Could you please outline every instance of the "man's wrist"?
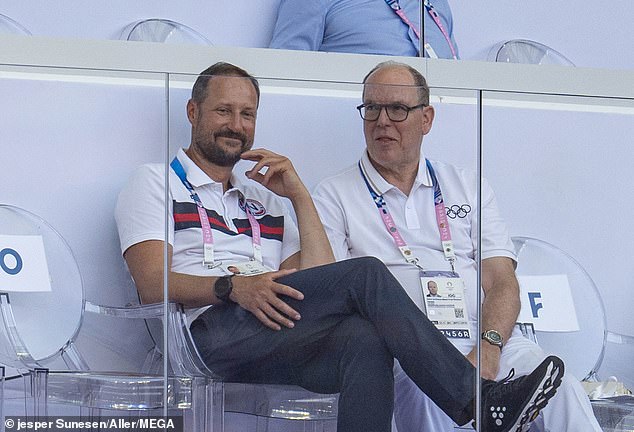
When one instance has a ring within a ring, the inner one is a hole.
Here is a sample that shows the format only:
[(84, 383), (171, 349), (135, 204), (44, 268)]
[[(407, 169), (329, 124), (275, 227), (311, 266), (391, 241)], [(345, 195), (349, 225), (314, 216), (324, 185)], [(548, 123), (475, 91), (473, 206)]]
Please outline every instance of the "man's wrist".
[(482, 339), (492, 345), (498, 347), (501, 351), (503, 347), (503, 338), (499, 332), (492, 329), (490, 329), (483, 332), (481, 336)]

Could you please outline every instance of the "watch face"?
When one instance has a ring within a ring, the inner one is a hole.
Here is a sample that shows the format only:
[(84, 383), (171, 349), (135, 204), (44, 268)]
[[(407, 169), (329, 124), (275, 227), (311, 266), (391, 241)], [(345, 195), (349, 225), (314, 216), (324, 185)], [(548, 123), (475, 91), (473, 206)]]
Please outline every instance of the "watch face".
[(224, 276), (226, 277), (221, 277), (215, 282), (214, 286), (215, 296), (222, 300), (226, 300), (230, 293), (232, 289), (232, 285), (231, 276)]
[(482, 337), (489, 342), (496, 345), (501, 345), (502, 343), (502, 337), (497, 331), (491, 330), (488, 331), (484, 332)]

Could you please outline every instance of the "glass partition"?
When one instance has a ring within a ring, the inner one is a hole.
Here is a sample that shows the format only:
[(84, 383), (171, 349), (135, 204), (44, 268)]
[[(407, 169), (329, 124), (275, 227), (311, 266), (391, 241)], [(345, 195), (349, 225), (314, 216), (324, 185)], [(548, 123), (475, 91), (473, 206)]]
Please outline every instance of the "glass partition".
[[(246, 140), (254, 132), (253, 149), (265, 149), (289, 157), (308, 189), (312, 190), (321, 179), (357, 162), (364, 147), (361, 120), (355, 108), (360, 102), (361, 88), (358, 84), (331, 82), (312, 82), (257, 77), (260, 93), (256, 124), (232, 125), (232, 129), (246, 132)], [(261, 245), (264, 264), (276, 270), (280, 265), (276, 244), (282, 237), (275, 234), (275, 226), (284, 212), (292, 219), (280, 225), (285, 236), (293, 231), (286, 224), (296, 224), (296, 218), (289, 200), (283, 199), (279, 208), (270, 208), (271, 200), (253, 190), (265, 189), (244, 174), (254, 166), (254, 161), (238, 161), (233, 171), (230, 189), (225, 195), (223, 204), (214, 204), (212, 193), (200, 192), (210, 218), (213, 237), (215, 265), (203, 266), (203, 238), (194, 237), (201, 246), (194, 251), (175, 250), (175, 254), (185, 254), (188, 262), (192, 257), (196, 264), (185, 269), (182, 256), (180, 271), (205, 276), (228, 276), (232, 265), (245, 272), (241, 265), (254, 261), (253, 228), (243, 210), (239, 208), (239, 196), (232, 189), (237, 187), (251, 207), (260, 202), (266, 206), (264, 215), (253, 207), (261, 231)], [(271, 430), (303, 430), (315, 424), (332, 431), (336, 426), (337, 398), (333, 395), (310, 394), (298, 387), (279, 386), (250, 386), (244, 385), (225, 385), (225, 427), (230, 430), (254, 430), (266, 423)], [(197, 75), (170, 74), (170, 159), (179, 154), (189, 180), (192, 167), (181, 151), (210, 144), (206, 137), (214, 127), (218, 129), (214, 135), (216, 144), (232, 154), (231, 140), (224, 140), (217, 134), (227, 130), (226, 123), (210, 121), (211, 105), (202, 104), (206, 111), (206, 124), (200, 124), (188, 117), (188, 104)], [(192, 208), (193, 201), (189, 195), (177, 196), (182, 183), (176, 175), (170, 175), (174, 196), (174, 220), (190, 217), (199, 226), (199, 219)], [(197, 345), (198, 350), (193, 350), (192, 366), (211, 376), (216, 373), (200, 363), (205, 357), (204, 347)], [(175, 239), (182, 244), (187, 228), (175, 221)], [(247, 89), (254, 88), (247, 78), (223, 77), (218, 79), (246, 84)], [(201, 129), (210, 128), (207, 135), (201, 135)], [(209, 101), (218, 94), (208, 93)], [(219, 108), (235, 109), (229, 104)], [(194, 320), (188, 311), (188, 322)], [(189, 329), (185, 329), (186, 337), (190, 337)], [(248, 113), (255, 114), (254, 110), (247, 109)], [(194, 342), (203, 343), (194, 336)], [(192, 140), (192, 134), (200, 140)], [(179, 333), (182, 328), (172, 329)]]
[[(123, 258), (114, 214), (119, 192), (139, 165), (150, 162), (164, 164), (167, 136), (164, 74), (61, 68), (0, 66), (0, 127), (2, 131), (3, 166), (1, 177), (4, 185), (0, 194), (0, 204), (12, 209), (13, 219), (2, 223), (3, 251), (11, 241), (24, 248), (22, 241), (35, 241), (24, 253), (40, 253), (34, 261), (43, 266), (42, 273), (31, 274), (32, 262), (23, 258), (24, 285), (3, 278), (0, 290), (7, 293), (8, 308), (2, 308), (6, 326), (11, 313), (15, 321), (15, 334), (0, 332), (14, 341), (21, 339), (25, 350), (17, 357), (32, 360), (13, 363), (9, 376), (26, 375), (22, 398), (27, 394), (34, 397), (15, 404), (5, 401), (5, 415), (33, 415), (32, 406), (47, 402), (31, 394), (29, 381), (35, 367), (48, 368), (49, 401), (92, 397), (80, 392), (71, 394), (82, 385), (69, 376), (59, 377), (54, 371), (100, 371), (102, 379), (114, 373), (142, 374), (147, 355), (154, 345), (143, 320), (121, 319), (112, 312), (104, 312), (101, 306), (122, 307), (139, 304), (139, 298)], [(128, 390), (111, 389), (92, 396), (95, 401), (102, 397), (106, 406), (124, 405)], [(7, 381), (7, 395), (20, 394), (18, 379)], [(151, 366), (158, 377), (163, 376), (163, 364), (159, 362)], [(50, 403), (47, 409), (51, 415), (60, 412)], [(126, 403), (143, 404), (134, 397)], [(46, 278), (50, 278), (50, 291), (46, 290)], [(41, 288), (25, 293), (28, 286)]]
[[(174, 389), (185, 395), (179, 407), (193, 407), (195, 380), (179, 379), (194, 371), (214, 377), (193, 348), (188, 321), (164, 293), (172, 293), (173, 281), (164, 276), (154, 297), (144, 302), (159, 305), (150, 312), (170, 325), (167, 330), (140, 320), (117, 319), (135, 313), (139, 296), (122, 255), (114, 214), (118, 195), (140, 166), (153, 163), (157, 199), (180, 205), (167, 191), (178, 180), (169, 165), (180, 149), (190, 146), (192, 127), (188, 103), (197, 74), (3, 66), (0, 70), (2, 146), (6, 151), (0, 204), (21, 207), (43, 218), (66, 240), (76, 260), (83, 284), (81, 307), (72, 313), (42, 311), (10, 295), (15, 316), (44, 348), (34, 359), (43, 359), (55, 370), (67, 368), (69, 360), (57, 354), (67, 340), (72, 340), (89, 369), (111, 372), (134, 372), (157, 377), (162, 389), (157, 393), (164, 403)], [(633, 161), (626, 142), (632, 134), (633, 99), (485, 91), (469, 83), (468, 88), (432, 87), (429, 101), (434, 108), (433, 128), (423, 139), (423, 154), (434, 164), (450, 163), (463, 173), (470, 200), (446, 200), (445, 209), (451, 229), (479, 246), (478, 222), (484, 231), (491, 228), (474, 214), (485, 212), (490, 185), (519, 257), (518, 273), (526, 299), (520, 321), (531, 323), (532, 315), (543, 315), (547, 309), (546, 285), (559, 294), (567, 286), (575, 319), (560, 320), (557, 332), (535, 326), (538, 340), (548, 351), (561, 352), (570, 370), (580, 379), (595, 372), (629, 370), (618, 356), (607, 356), (613, 365), (602, 363), (606, 329), (628, 336), (632, 332), (625, 318), (633, 305), (627, 290), (629, 256), (626, 247), (631, 236), (627, 227), (629, 171)], [(358, 81), (293, 79), (259, 76), (260, 94), (253, 148), (265, 148), (289, 157), (309, 190), (314, 193), (321, 181), (358, 162), (365, 152), (364, 123), (356, 108), (362, 101), (363, 86)], [(163, 238), (169, 229), (170, 206), (162, 206), (160, 215), (146, 207), (142, 192), (137, 203), (128, 201), (136, 214), (155, 217), (161, 227), (149, 240)], [(458, 258), (458, 270), (468, 286), (477, 286), (482, 277), (477, 255), (466, 252)], [(471, 323), (469, 339), (454, 343), (466, 355), (479, 340), (477, 324)], [(472, 288), (466, 302), (472, 319), (480, 316), (479, 292)], [(299, 397), (287, 397), (274, 411), (281, 417), (295, 411)], [(419, 279), (408, 292), (421, 309), (426, 307)], [(234, 171), (244, 183), (254, 183), (243, 175), (254, 163), (241, 160)], [(249, 429), (254, 418), (229, 414), (226, 419)], [(319, 411), (331, 415), (337, 399), (320, 399)], [(185, 195), (189, 210), (184, 224), (196, 222), (197, 209)], [(167, 370), (164, 354), (173, 348), (182, 349)], [(75, 391), (62, 380), (50, 382), (55, 388)], [(232, 396), (239, 399), (257, 392), (252, 388)], [(312, 407), (301, 406), (302, 415), (313, 416)], [(164, 248), (159, 255), (167, 266), (169, 250)], [(585, 284), (583, 296), (577, 296), (577, 283)], [(436, 226), (433, 211), (424, 222)], [(24, 404), (8, 408), (22, 415)], [(229, 268), (211, 269), (217, 277)], [(124, 310), (108, 309), (100, 306), (120, 306)], [(466, 219), (475, 217), (471, 226), (465, 226)], [(250, 242), (244, 258), (251, 258)], [(41, 324), (50, 317), (56, 324)], [(399, 281), (408, 285), (409, 275)], [(430, 248), (439, 246), (430, 238)], [(250, 229), (248, 217), (243, 229)]]
[[(264, 148), (289, 157), (308, 189), (316, 193), (317, 186), (321, 181), (357, 164), (365, 152), (364, 123), (356, 107), (363, 102), (362, 95), (363, 86), (359, 83), (312, 81), (258, 77), (260, 93), (253, 149)], [(478, 119), (474, 101), (477, 95), (473, 90), (445, 89), (432, 89), (431, 102), (437, 110), (432, 131), (424, 140), (424, 153), (431, 159), (454, 163), (475, 173), (478, 148), (476, 134)], [(196, 75), (170, 74), (170, 158), (194, 144), (191, 137), (193, 126), (187, 118), (187, 106)], [(200, 264), (203, 258), (203, 238), (194, 238), (200, 245), (196, 252), (187, 252), (196, 264), (195, 274), (213, 276), (227, 275), (236, 255), (243, 256), (239, 264), (255, 257), (247, 235), (243, 245), (230, 258), (226, 251), (215, 249), (219, 266), (205, 270)], [(244, 430), (255, 429), (254, 423), (266, 421), (246, 414), (254, 414), (244, 407), (251, 398), (263, 397), (261, 392), (243, 392), (238, 397), (243, 399), (243, 404), (237, 408), (230, 387), (226, 386), (226, 427), (239, 425)], [(421, 309), (425, 309), (416, 267), (412, 266), (398, 279), (409, 286), (405, 289)], [(288, 412), (288, 406), (298, 402), (287, 398), (284, 409), (277, 407), (275, 417), (284, 417), (269, 421), (269, 425), (283, 424), (284, 430), (300, 430), (281, 413)], [(251, 161), (240, 161), (233, 170), (238, 182), (259, 187), (254, 181), (245, 178), (244, 173), (255, 164)], [(472, 343), (455, 340), (463, 354), (467, 354), (477, 339), (474, 328), (468, 325)], [(459, 264), (469, 268), (468, 284), (476, 284), (476, 265), (466, 261)], [(249, 223), (242, 212), (232, 220), (240, 234), (240, 223), (248, 233)], [(231, 212), (231, 193), (227, 193), (224, 207), (206, 211)], [(368, 189), (362, 189), (363, 196), (372, 207), (368, 218), (377, 218)], [(307, 402), (294, 413), (311, 417), (312, 409)], [(214, 244), (223, 242), (224, 231), (219, 228), (213, 230)], [(212, 224), (225, 222), (230, 230), (228, 219), (215, 214), (210, 220)], [(477, 318), (477, 303), (470, 299), (471, 318)], [(187, 203), (191, 209), (194, 202), (186, 193), (178, 207)], [(470, 176), (469, 190), (477, 189), (477, 176)], [(193, 210), (187, 215), (198, 225), (198, 218)], [(442, 257), (442, 267), (431, 270), (451, 270)], [(169, 182), (176, 182), (180, 190), (180, 180), (172, 174)], [(194, 341), (201, 334), (192, 330)], [(398, 262), (399, 271), (408, 265)], [(269, 406), (273, 403), (268, 400), (259, 404)], [(440, 237), (433, 247), (440, 249)], [(200, 357), (205, 358), (204, 348), (201, 348)], [(263, 248), (272, 247), (263, 241)], [(177, 231), (175, 237), (186, 235)], [(366, 254), (357, 250), (351, 254)], [(244, 78), (228, 78), (235, 80), (247, 80)], [(253, 319), (237, 314), (245, 320)], [(321, 400), (315, 396), (309, 400)], [(247, 201), (254, 199), (246, 195)], [(225, 142), (222, 147), (230, 148)], [(284, 200), (290, 209), (290, 202)], [(384, 248), (391, 248), (389, 242)]]
[[(603, 358), (607, 328), (619, 328), (625, 334), (631, 333), (631, 327), (623, 319), (634, 304), (627, 286), (631, 269), (627, 245), (633, 240), (628, 217), (631, 208), (626, 191), (630, 189), (632, 157), (629, 145), (634, 128), (634, 100), (628, 99), (509, 93), (482, 92), (482, 147), (483, 173), (496, 192), (499, 205), (510, 227), (518, 253), (518, 265), (523, 307), (519, 320), (534, 323), (540, 345), (564, 358), (567, 370), (579, 379), (595, 376)], [(623, 370), (616, 359), (612, 358), (612, 370)]]

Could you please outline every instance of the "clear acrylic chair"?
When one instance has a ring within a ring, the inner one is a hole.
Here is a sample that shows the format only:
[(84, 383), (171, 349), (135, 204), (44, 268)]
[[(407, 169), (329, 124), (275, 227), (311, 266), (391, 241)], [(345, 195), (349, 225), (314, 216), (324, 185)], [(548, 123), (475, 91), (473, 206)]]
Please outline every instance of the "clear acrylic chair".
[(7, 16), (0, 13), (0, 34), (12, 34), (33, 35), (30, 31), (18, 22)]
[[(151, 316), (146, 312), (141, 313), (146, 316), (149, 329), (156, 343), (155, 349), (149, 353), (146, 363), (150, 370), (154, 369), (153, 364), (161, 364), (163, 357), (163, 352), (167, 352), (172, 373), (178, 376), (204, 376), (221, 389), (222, 399), (216, 403), (222, 405), (224, 413), (229, 412), (248, 415), (256, 417), (254, 432), (265, 432), (270, 430), (270, 423), (275, 420), (288, 420), (299, 424), (295, 426), (306, 432), (320, 432), (334, 427), (337, 416), (338, 394), (319, 394), (308, 391), (298, 386), (284, 385), (238, 383), (224, 382), (205, 365), (193, 341), (182, 304), (168, 303), (167, 308), (168, 320), (163, 319), (163, 304), (144, 305), (128, 308), (128, 310), (148, 311), (153, 309), (157, 311)], [(164, 349), (161, 341), (167, 335), (168, 350)]]
[[(70, 248), (61, 236), (43, 219), (23, 209), (7, 205), (0, 205), (0, 241), (4, 236), (39, 236), (43, 241), (52, 289), (48, 292), (16, 292), (0, 285), (0, 312), (2, 316), (0, 327), (0, 363), (13, 368), (27, 380), (25, 398), (33, 402), (27, 406), (31, 415), (47, 415), (49, 403), (70, 404), (86, 408), (98, 413), (102, 410), (118, 410), (156, 413), (160, 409), (187, 410), (191, 423), (189, 431), (223, 432), (225, 411), (257, 416), (257, 432), (269, 430), (269, 419), (299, 420), (303, 430), (319, 432), (335, 423), (337, 412), (337, 395), (316, 394), (295, 386), (223, 383), (203, 362), (193, 342), (182, 306), (173, 302), (119, 307), (97, 305), (85, 300), (79, 270)], [(75, 339), (85, 312), (121, 319), (141, 319), (146, 321), (156, 345), (148, 354), (144, 365), (138, 373), (101, 372), (91, 370), (75, 345)], [(163, 370), (163, 352), (167, 352), (167, 397)], [(53, 368), (48, 365), (59, 359), (63, 360), (65, 368)], [(67, 323), (58, 333), (56, 322)], [(57, 338), (49, 338), (53, 333), (58, 334)], [(164, 339), (168, 348), (164, 349)]]
[[(0, 363), (10, 368), (23, 382), (26, 415), (47, 416), (50, 403), (78, 406), (96, 416), (103, 410), (152, 415), (161, 415), (168, 410), (186, 411), (189, 431), (222, 431), (222, 389), (204, 376), (183, 376), (167, 375), (167, 381), (162, 373), (104, 372), (91, 370), (76, 346), (75, 339), (85, 313), (97, 313), (113, 317), (143, 319), (153, 313), (160, 313), (163, 307), (140, 310), (93, 305), (85, 300), (81, 276), (71, 249), (60, 235), (43, 219), (23, 209), (8, 205), (0, 205), (0, 238), (3, 262), (1, 267), (14, 277), (19, 277), (22, 269), (31, 268), (32, 262), (22, 239), (41, 239), (50, 283), (50, 291), (42, 291), (41, 287), (33, 287), (35, 291), (16, 291), (17, 282), (5, 274), (0, 280)], [(47, 285), (44, 279), (28, 279), (28, 283)]]
[(517, 236), (512, 238), (518, 257), (518, 265), (516, 272), (520, 281), (523, 276), (566, 275), (570, 287), (575, 310), (578, 318), (579, 330), (575, 331), (558, 332), (535, 330), (534, 335), (538, 344), (546, 351), (557, 355), (563, 359), (566, 365), (566, 369), (579, 379), (595, 379), (604, 354), (606, 343), (607, 322), (604, 303), (594, 282), (585, 270), (573, 257), (550, 243), (534, 238)]
[[(595, 283), (579, 262), (558, 247), (544, 241), (528, 237), (512, 237), (518, 256), (518, 266), (516, 272), (521, 283), (522, 276), (547, 275), (566, 275), (570, 287), (579, 325), (579, 330), (567, 332), (527, 331), (545, 351), (554, 353), (564, 360), (567, 370), (577, 377), (587, 381), (596, 381), (607, 350), (612, 344), (626, 351), (629, 347), (629, 355), (634, 354), (634, 337), (624, 335), (608, 331), (605, 307)], [(608, 399), (592, 400), (592, 404), (595, 415), (604, 431), (612, 432), (623, 431), (631, 431), (634, 426), (634, 397), (617, 397)]]
[(574, 66), (574, 63), (557, 51), (541, 43), (529, 40), (521, 39), (516, 39), (501, 42), (492, 47), (488, 56), (488, 60), (495, 62), (532, 64), (545, 65), (559, 65)]
[(179, 44), (213, 45), (205, 36), (193, 29), (181, 23), (166, 19), (152, 18), (134, 22), (125, 27), (121, 34), (120, 39), (130, 41), (140, 41)]

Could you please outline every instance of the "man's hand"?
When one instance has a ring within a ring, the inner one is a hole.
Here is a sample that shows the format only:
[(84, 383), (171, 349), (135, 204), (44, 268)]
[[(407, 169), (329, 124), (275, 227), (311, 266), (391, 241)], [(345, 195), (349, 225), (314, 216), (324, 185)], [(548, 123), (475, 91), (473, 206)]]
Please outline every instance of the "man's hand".
[(230, 298), (242, 307), (252, 313), (265, 325), (274, 330), (281, 330), (281, 325), (290, 328), (294, 327), (294, 320), (302, 319), (300, 314), (278, 297), (282, 294), (301, 301), (304, 297), (301, 292), (282, 284), (275, 282), (277, 278), (293, 273), (294, 269), (266, 273), (255, 276), (237, 276), (232, 278), (233, 288)]
[[(481, 377), (490, 380), (495, 380), (499, 371), (500, 356), (501, 354), (499, 347), (492, 345), (484, 341), (481, 345)], [(476, 364), (476, 350), (474, 346), (472, 351), (467, 355), (467, 359), (472, 363), (475, 368)]]
[[(256, 162), (253, 168), (245, 173), (248, 178), (258, 182), (279, 196), (286, 197), (292, 200), (308, 194), (308, 191), (295, 170), (290, 160), (286, 157), (264, 149), (257, 149), (244, 152), (241, 156), (242, 159)], [(268, 168), (264, 174), (260, 173), (263, 168)]]

